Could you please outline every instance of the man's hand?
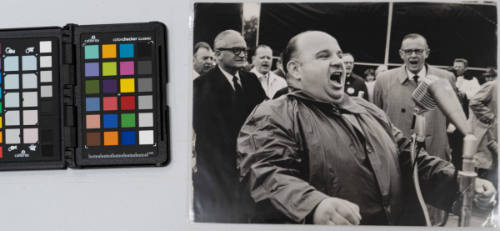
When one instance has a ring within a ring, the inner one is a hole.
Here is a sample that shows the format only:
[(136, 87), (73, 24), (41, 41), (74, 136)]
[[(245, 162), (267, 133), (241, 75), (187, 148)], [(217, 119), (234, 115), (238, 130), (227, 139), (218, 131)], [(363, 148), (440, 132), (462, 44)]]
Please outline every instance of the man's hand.
[(314, 224), (333, 225), (359, 225), (361, 218), (359, 211), (359, 207), (355, 204), (343, 199), (332, 197), (322, 200), (315, 210), (313, 216), (313, 220)]
[(456, 129), (456, 127), (451, 123), (450, 122), (447, 128), (447, 133), (451, 133), (450, 134), (454, 132)]
[(482, 209), (488, 209), (493, 207), (496, 203), (495, 197), (496, 191), (495, 187), (493, 185), (490, 181), (479, 178), (476, 178), (475, 185), (475, 189), (474, 204), (478, 207)]

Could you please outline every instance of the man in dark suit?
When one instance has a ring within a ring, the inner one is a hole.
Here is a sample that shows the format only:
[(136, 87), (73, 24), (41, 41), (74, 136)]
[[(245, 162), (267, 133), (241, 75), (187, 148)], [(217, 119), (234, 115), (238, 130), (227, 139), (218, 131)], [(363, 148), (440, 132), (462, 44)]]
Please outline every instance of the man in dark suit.
[(265, 99), (265, 94), (256, 76), (241, 69), (247, 64), (247, 48), (246, 43), (241, 34), (233, 30), (226, 30), (217, 35), (214, 42), (214, 48), (217, 66), (204, 75), (194, 80), (194, 91), (193, 124), (196, 136), (196, 142), (195, 146), (197, 171), (193, 176), (195, 221), (208, 222), (245, 222), (245, 214), (250, 210), (244, 203), (251, 200), (247, 195), (243, 194), (236, 165), (236, 138), (242, 125), (255, 106)]
[(363, 98), (368, 101), (369, 100), (367, 87), (363, 78), (353, 72), (354, 64), (354, 58), (352, 54), (348, 53), (343, 53), (342, 58), (346, 71), (346, 80), (344, 89), (347, 94), (351, 96), (357, 96)]

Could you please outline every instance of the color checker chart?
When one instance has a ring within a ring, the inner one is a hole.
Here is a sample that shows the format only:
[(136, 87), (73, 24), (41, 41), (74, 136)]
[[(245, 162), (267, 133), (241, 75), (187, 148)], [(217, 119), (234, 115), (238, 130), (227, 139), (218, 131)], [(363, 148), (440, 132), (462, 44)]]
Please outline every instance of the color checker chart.
[(61, 157), (58, 152), (61, 146), (58, 138), (61, 127), (59, 123), (59, 100), (57, 89), (59, 85), (53, 78), (54, 73), (58, 72), (58, 67), (54, 64), (58, 58), (58, 37), (44, 37), (17, 39), (8, 38), (0, 39), (0, 52), (1, 56), (0, 75), (0, 163), (16, 163), (42, 161), (58, 161)]
[(152, 64), (152, 46), (147, 42), (135, 43), (84, 45), (85, 69), (85, 109), (86, 147), (99, 146), (137, 145), (154, 145), (153, 99)]
[(64, 27), (0, 30), (0, 170), (63, 168), (67, 167), (76, 168), (96, 166), (102, 167), (115, 166), (164, 166), (168, 159), (168, 108), (166, 101), (167, 67), (166, 52), (166, 28), (162, 23), (151, 22), (149, 23), (89, 25), (68, 24)]
[(163, 135), (161, 131), (163, 126), (161, 105), (165, 103), (165, 98), (161, 90), (162, 82), (159, 64), (157, 34), (148, 31), (126, 32), (108, 32), (93, 31), (89, 33), (77, 31), (77, 34), (80, 38), (80, 76), (79, 80), (83, 88), (80, 93), (81, 103), (81, 129), (79, 133), (81, 142), (78, 162), (94, 162), (94, 160), (111, 159), (119, 158), (125, 162), (129, 159), (148, 158), (158, 156), (159, 145)]

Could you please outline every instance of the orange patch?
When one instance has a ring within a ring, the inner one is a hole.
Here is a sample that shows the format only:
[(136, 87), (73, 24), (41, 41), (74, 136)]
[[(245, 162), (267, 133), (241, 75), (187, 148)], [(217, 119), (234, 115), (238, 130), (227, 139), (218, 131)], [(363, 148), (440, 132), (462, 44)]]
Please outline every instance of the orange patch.
[(102, 47), (102, 58), (116, 58), (116, 44), (103, 44)]
[(118, 145), (118, 132), (116, 131), (111, 131), (109, 132), (104, 132), (104, 145), (107, 146)]

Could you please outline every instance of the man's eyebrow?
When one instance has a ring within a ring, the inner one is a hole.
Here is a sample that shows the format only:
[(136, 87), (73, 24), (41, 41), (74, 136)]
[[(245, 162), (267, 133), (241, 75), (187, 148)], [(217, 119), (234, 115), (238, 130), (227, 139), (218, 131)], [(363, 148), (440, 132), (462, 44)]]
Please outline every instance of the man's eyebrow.
[(315, 57), (317, 57), (326, 53), (326, 54), (331, 55), (331, 52), (327, 49), (322, 50), (318, 51), (315, 55)]

